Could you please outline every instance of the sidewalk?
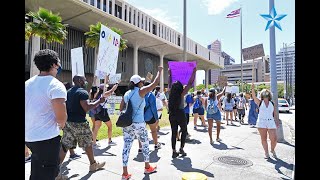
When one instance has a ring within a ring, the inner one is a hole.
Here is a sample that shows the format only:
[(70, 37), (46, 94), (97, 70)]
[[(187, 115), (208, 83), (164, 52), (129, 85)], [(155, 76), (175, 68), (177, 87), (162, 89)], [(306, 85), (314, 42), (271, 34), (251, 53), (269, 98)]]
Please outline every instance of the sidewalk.
[[(186, 143), (185, 150), (187, 154), (185, 158), (180, 157), (173, 160), (171, 157), (172, 153), (171, 146), (171, 131), (169, 126), (161, 129), (159, 141), (163, 144), (162, 149), (154, 152), (154, 145), (150, 143), (150, 162), (158, 164), (158, 172), (153, 174), (147, 175), (143, 175), (144, 167), (143, 158), (142, 154), (138, 154), (138, 143), (136, 140), (132, 147), (129, 160), (128, 171), (133, 175), (132, 179), (138, 180), (142, 179), (163, 180), (179, 180), (184, 172), (199, 172), (207, 175), (208, 179), (229, 180), (245, 179), (248, 180), (257, 180), (291, 179), (293, 167), (295, 150), (289, 127), (284, 122), (283, 126), (284, 134), (288, 142), (284, 143), (278, 143), (276, 150), (279, 160), (272, 158), (268, 160), (264, 159), (264, 152), (260, 141), (260, 137), (256, 128), (252, 128), (248, 125), (234, 126), (229, 126), (223, 125), (221, 131), (221, 143), (215, 142), (213, 146), (210, 145), (207, 131), (202, 127), (198, 126), (198, 130), (193, 130), (193, 120), (191, 117), (188, 130), (191, 135), (191, 140)], [(67, 175), (71, 179), (79, 179), (83, 180), (87, 179), (104, 180), (120, 180), (122, 172), (122, 153), (123, 141), (122, 137), (112, 138), (119, 145), (108, 147), (106, 140), (100, 140), (100, 150), (94, 150), (97, 161), (106, 161), (105, 169), (100, 170), (94, 173), (89, 173), (89, 162), (87, 156), (83, 153), (81, 158), (76, 160), (68, 161), (69, 153), (66, 157), (65, 161), (62, 166), (63, 174)], [(30, 163), (25, 163), (25, 179), (28, 179), (30, 174)], [(222, 163), (217, 159), (226, 160), (231, 164), (246, 164), (251, 166), (226, 165)], [(241, 158), (237, 159), (222, 158), (219, 156), (231, 156)], [(84, 151), (78, 147), (75, 151), (80, 154)], [(215, 137), (216, 131), (214, 127), (213, 136)], [(177, 142), (177, 149), (179, 148), (180, 142)]]

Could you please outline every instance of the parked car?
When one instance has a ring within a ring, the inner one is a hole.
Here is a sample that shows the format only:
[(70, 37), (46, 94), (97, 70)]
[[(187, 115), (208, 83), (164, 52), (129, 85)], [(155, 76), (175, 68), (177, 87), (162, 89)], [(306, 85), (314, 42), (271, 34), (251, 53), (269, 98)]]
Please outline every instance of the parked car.
[(289, 113), (290, 111), (289, 103), (288, 103), (286, 99), (280, 98), (278, 99), (278, 103), (279, 113), (280, 111)]

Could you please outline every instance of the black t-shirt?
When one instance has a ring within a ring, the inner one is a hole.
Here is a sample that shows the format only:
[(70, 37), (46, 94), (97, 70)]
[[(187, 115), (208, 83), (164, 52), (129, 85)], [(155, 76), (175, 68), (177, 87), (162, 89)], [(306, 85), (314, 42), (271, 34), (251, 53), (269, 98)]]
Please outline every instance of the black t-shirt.
[(67, 91), (67, 99), (66, 103), (68, 119), (66, 120), (69, 122), (86, 122), (86, 113), (82, 107), (80, 103), (81, 100), (87, 100), (89, 99), (89, 95), (87, 91), (85, 89), (78, 87), (73, 87)]

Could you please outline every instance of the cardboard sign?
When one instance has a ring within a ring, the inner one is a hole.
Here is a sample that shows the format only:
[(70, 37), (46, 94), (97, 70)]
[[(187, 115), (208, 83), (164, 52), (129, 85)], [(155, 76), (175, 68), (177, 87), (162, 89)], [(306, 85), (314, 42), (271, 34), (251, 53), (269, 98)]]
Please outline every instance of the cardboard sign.
[(83, 56), (83, 52), (82, 47), (78, 47), (78, 48), (71, 49), (71, 55), (72, 71), (72, 79), (75, 75), (79, 74), (80, 75), (85, 75), (84, 71)]
[(223, 87), (227, 86), (227, 82), (228, 78), (227, 76), (218, 76), (218, 82), (217, 82), (219, 87)]
[(99, 46), (99, 51), (97, 61), (97, 70), (98, 70), (111, 75), (116, 74), (117, 64), (119, 51), (120, 41), (120, 35), (103, 25), (101, 25), (100, 37)]
[(118, 83), (121, 79), (121, 73), (117, 73), (119, 74), (110, 75), (109, 78), (109, 84), (113, 84)]
[(237, 93), (235, 94), (239, 93), (239, 87), (237, 86), (227, 86), (226, 88), (226, 92), (234, 94), (232, 93)]
[(254, 59), (265, 56), (264, 50), (263, 48), (263, 44), (260, 44), (250, 47), (242, 49), (243, 60), (249, 60)]
[(193, 72), (193, 70), (196, 66), (196, 61), (189, 62), (185, 62), (169, 61), (168, 64), (171, 71), (171, 80), (173, 84), (175, 81), (179, 81), (183, 84), (181, 85), (187, 85), (191, 76)]

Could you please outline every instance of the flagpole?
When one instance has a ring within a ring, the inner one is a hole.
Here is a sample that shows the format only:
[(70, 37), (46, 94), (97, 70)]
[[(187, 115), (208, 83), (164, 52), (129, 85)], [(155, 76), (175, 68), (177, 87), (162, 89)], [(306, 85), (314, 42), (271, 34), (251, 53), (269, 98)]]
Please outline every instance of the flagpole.
[(240, 4), (240, 46), (241, 58), (240, 56), (241, 62), (241, 86), (242, 86), (241, 90), (243, 93), (243, 67), (242, 52), (242, 8)]

